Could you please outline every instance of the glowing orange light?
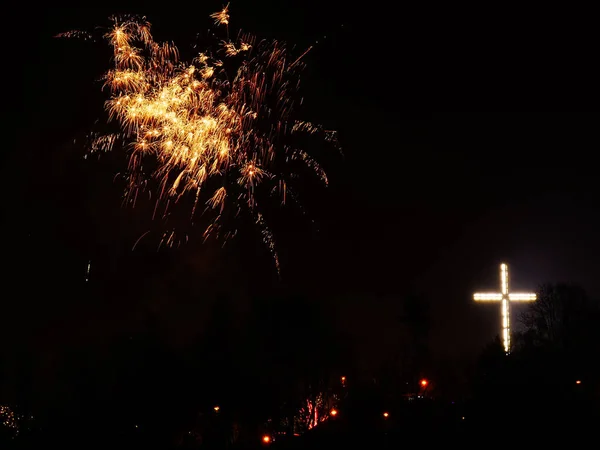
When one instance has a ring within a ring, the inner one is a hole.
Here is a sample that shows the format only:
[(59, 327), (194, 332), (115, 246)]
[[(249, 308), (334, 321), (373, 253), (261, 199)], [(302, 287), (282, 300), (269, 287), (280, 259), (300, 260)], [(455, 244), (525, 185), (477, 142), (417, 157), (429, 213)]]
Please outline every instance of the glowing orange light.
[(389, 413), (388, 412), (384, 412), (383, 415), (383, 417), (387, 419), (389, 417)]
[(332, 409), (330, 413), (331, 416), (336, 416), (338, 413), (339, 412), (335, 409)]
[(217, 406), (213, 406), (215, 407), (213, 408), (215, 412), (217, 412), (221, 409), (220, 408), (217, 404)]
[(428, 381), (425, 379), (424, 379), (420, 381), (420, 383), (422, 387), (426, 387), (428, 385)]
[(581, 382), (582, 381), (578, 380), (577, 379), (576, 384), (580, 385), (578, 384), (581, 384)]
[(341, 377), (341, 382), (344, 383), (345, 383), (346, 379), (346, 377), (344, 376)]
[(264, 435), (262, 438), (262, 442), (266, 444), (269, 444), (271, 441), (271, 437), (268, 435)]

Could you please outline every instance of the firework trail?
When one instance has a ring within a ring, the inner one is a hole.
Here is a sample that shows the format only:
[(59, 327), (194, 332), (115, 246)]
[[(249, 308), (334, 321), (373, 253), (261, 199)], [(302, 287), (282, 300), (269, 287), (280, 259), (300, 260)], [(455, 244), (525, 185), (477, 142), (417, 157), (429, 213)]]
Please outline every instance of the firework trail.
[[(118, 146), (128, 150), (128, 186), (125, 196), (127, 202), (134, 206), (141, 192), (153, 193), (157, 205), (164, 204), (164, 212), (184, 197), (192, 199), (189, 213), (192, 220), (196, 214), (211, 215), (204, 236), (219, 232), (225, 216), (237, 217), (243, 212), (250, 213), (279, 270), (279, 261), (271, 230), (267, 226), (262, 208), (269, 198), (275, 197), (282, 203), (295, 196), (293, 185), (303, 167), (313, 172), (326, 185), (328, 181), (325, 171), (307, 152), (295, 146), (293, 136), (301, 133), (314, 135), (336, 145), (335, 133), (313, 124), (293, 119), (293, 108), (304, 54), (299, 58), (291, 58), (285, 45), (277, 41), (260, 41), (248, 34), (240, 34), (236, 40), (229, 40), (230, 9), (226, 8), (211, 15), (216, 27), (225, 28), (226, 37), (214, 48), (208, 48), (187, 63), (180, 60), (178, 48), (171, 44), (155, 42), (150, 31), (150, 24), (143, 19), (112, 19), (113, 25), (104, 36), (112, 48), (114, 65), (105, 75), (105, 87), (111, 94), (105, 105), (109, 121), (118, 122), (119, 133), (94, 134), (90, 147), (91, 152), (108, 151)], [(91, 39), (91, 34), (75, 31), (58, 36)], [(172, 245), (176, 242), (173, 231), (164, 235), (161, 244)]]

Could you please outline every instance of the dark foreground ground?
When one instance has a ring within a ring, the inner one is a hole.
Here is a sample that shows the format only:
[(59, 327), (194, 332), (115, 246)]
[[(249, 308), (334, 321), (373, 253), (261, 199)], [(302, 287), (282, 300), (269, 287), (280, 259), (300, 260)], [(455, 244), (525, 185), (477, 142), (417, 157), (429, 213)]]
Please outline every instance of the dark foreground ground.
[(438, 445), (454, 445), (469, 448), (499, 448), (507, 446), (518, 448), (565, 445), (575, 448), (584, 448), (597, 441), (597, 434), (600, 421), (600, 409), (597, 399), (588, 395), (558, 396), (556, 391), (549, 386), (540, 396), (526, 393), (491, 396), (481, 400), (463, 403), (446, 400), (418, 400), (391, 403), (371, 402), (368, 398), (358, 399), (342, 404), (336, 418), (320, 425), (303, 436), (293, 439), (273, 443), (272, 448), (291, 449), (337, 448), (388, 449), (410, 445), (416, 447), (431, 448)]
[(407, 445), (428, 448), (439, 445), (455, 445), (468, 448), (499, 448), (507, 446), (515, 448), (568, 446), (572, 448), (585, 448), (597, 441), (597, 432), (600, 421), (600, 410), (596, 401), (586, 397), (558, 400), (550, 389), (543, 398), (521, 396), (488, 398), (479, 402), (463, 403), (446, 400), (420, 400), (389, 402), (374, 401), (370, 398), (351, 397), (340, 403), (337, 416), (322, 423), (302, 436), (290, 437), (280, 434), (273, 434), (273, 441), (267, 445), (261, 442), (261, 435), (257, 434), (243, 444), (233, 445), (188, 445), (173, 447), (149, 438), (134, 442), (118, 438), (108, 440), (100, 433), (78, 435), (64, 436), (51, 442), (42, 436), (28, 442), (23, 440), (7, 445), (0, 445), (0, 450), (7, 448), (44, 448), (60, 444), (69, 449), (74, 442), (86, 448), (111, 448), (169, 449), (173, 448), (250, 450), (263, 448), (287, 450), (316, 449), (385, 449), (400, 448)]

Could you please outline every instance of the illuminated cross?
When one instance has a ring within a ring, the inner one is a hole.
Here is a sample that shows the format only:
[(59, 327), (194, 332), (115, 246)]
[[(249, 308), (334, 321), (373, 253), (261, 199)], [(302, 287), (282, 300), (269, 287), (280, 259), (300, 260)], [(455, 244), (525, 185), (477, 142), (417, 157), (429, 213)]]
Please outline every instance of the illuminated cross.
[(502, 263), (500, 267), (501, 289), (501, 293), (474, 293), (474, 301), (501, 301), (502, 321), (502, 333), (505, 352), (508, 354), (510, 351), (510, 302), (515, 301), (536, 301), (536, 293), (509, 293), (509, 277), (507, 264)]

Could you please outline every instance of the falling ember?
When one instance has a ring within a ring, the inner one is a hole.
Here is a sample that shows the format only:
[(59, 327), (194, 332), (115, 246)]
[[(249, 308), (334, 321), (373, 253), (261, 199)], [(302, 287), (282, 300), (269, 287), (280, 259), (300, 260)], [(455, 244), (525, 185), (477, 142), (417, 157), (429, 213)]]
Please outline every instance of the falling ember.
[[(304, 54), (297, 58), (291, 57), (284, 44), (277, 41), (270, 42), (241, 34), (233, 41), (228, 36), (215, 48), (206, 48), (190, 62), (180, 61), (178, 49), (174, 45), (155, 42), (150, 32), (150, 24), (144, 20), (114, 18), (112, 27), (104, 36), (113, 50), (114, 67), (105, 74), (105, 86), (111, 94), (105, 105), (109, 121), (117, 121), (121, 132), (93, 135), (90, 152), (106, 152), (116, 147), (128, 150), (129, 160), (125, 201), (134, 206), (141, 192), (148, 189), (157, 203), (154, 211), (168, 211), (185, 196), (190, 199), (189, 216), (204, 212), (210, 216), (205, 236), (220, 229), (225, 216), (237, 218), (242, 211), (248, 212), (256, 224), (279, 269), (279, 264), (272, 233), (264, 220), (264, 204), (275, 195), (283, 205), (287, 198), (296, 199), (294, 180), (300, 178), (299, 170), (309, 170), (327, 186), (327, 175), (316, 160), (297, 146), (295, 134), (314, 135), (326, 142), (336, 144), (336, 133), (293, 117), (293, 106)], [(229, 10), (228, 6), (211, 15), (217, 26), (229, 26)], [(58, 35), (62, 37), (90, 36), (77, 31)], [(167, 236), (163, 241), (172, 246), (177, 240)], [(158, 202), (166, 205), (158, 209)]]
[(85, 280), (87, 282), (89, 281), (91, 266), (91, 261), (92, 260), (88, 261)]

